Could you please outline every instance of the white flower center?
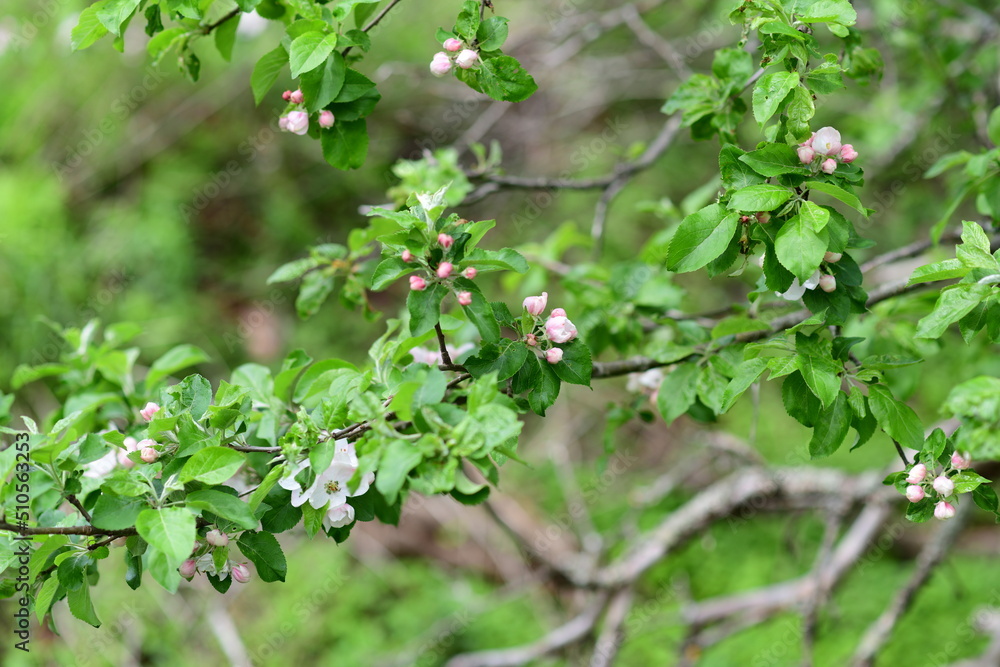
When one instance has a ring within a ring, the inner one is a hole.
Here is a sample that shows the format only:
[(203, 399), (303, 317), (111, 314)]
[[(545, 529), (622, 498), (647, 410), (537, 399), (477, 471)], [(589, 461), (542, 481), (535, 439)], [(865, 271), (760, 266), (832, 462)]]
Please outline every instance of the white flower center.
[(326, 492), (329, 494), (333, 494), (339, 492), (340, 488), (340, 483), (337, 481), (329, 481), (325, 486)]

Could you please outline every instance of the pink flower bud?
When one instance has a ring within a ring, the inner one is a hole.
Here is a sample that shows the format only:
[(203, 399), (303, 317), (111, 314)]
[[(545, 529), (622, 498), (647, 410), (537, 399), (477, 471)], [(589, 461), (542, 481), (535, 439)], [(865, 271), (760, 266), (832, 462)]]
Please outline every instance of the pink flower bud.
[(453, 64), (447, 53), (443, 52), (438, 52), (433, 58), (430, 66), (430, 70), (433, 75), (439, 77), (446, 75), (451, 71)]
[(808, 147), (812, 147), (812, 143), (817, 133), (813, 132), (810, 137), (810, 138), (803, 142), (799, 144), (799, 146)]
[(232, 567), (231, 573), (234, 580), (239, 583), (247, 583), (250, 578), (250, 569), (244, 564), (239, 564)]
[(462, 41), (458, 39), (454, 38), (448, 38), (443, 43), (443, 48), (447, 51), (452, 52), (456, 52), (462, 49), (464, 45)]
[(537, 346), (538, 343), (537, 338), (534, 334), (527, 334), (525, 338), (525, 342), (530, 346)]
[(136, 451), (139, 447), (139, 443), (134, 437), (128, 436), (124, 438), (123, 444), (127, 452), (131, 452)]
[(925, 497), (925, 491), (920, 485), (911, 485), (906, 488), (905, 495), (908, 500), (913, 503), (918, 502)]
[(951, 496), (954, 492), (955, 486), (953, 481), (945, 475), (940, 475), (933, 482), (933, 489), (942, 496)]
[(833, 275), (825, 274), (820, 277), (819, 284), (820, 289), (828, 293), (835, 291), (837, 286), (836, 279)]
[(299, 89), (291, 92), (289, 96), (289, 101), (294, 104), (302, 104), (304, 99), (303, 92)]
[(308, 130), (309, 118), (307, 113), (303, 111), (292, 111), (287, 114), (285, 127), (283, 129), (301, 136), (306, 134)]
[(833, 156), (839, 155), (842, 148), (840, 132), (830, 126), (819, 129), (813, 136), (810, 146), (818, 155)]
[(464, 277), (470, 280), (474, 279), (478, 273), (477, 269), (474, 267), (467, 267), (463, 272)]
[(544, 311), (547, 303), (547, 292), (543, 292), (541, 296), (530, 296), (524, 299), (523, 304), (523, 308), (529, 315), (538, 316)]
[(758, 212), (754, 215), (756, 215), (757, 221), (761, 224), (767, 224), (770, 220), (771, 216), (769, 212)]
[(830, 263), (835, 263), (839, 262), (842, 257), (842, 253), (826, 252), (824, 256), (823, 261)]
[(280, 117), (278, 122), (279, 128), (283, 131), (288, 131), (288, 118), (289, 117), (285, 116)]
[(545, 324), (546, 335), (551, 342), (559, 344), (567, 343), (575, 338), (577, 334), (577, 330), (574, 324), (570, 320), (563, 316), (558, 316), (549, 319)]
[(925, 464), (920, 463), (913, 466), (910, 471), (905, 481), (910, 484), (919, 484), (926, 478), (928, 471)]
[(842, 162), (847, 163), (851, 163), (858, 157), (858, 153), (851, 144), (845, 144), (841, 147), (840, 156)]
[(287, 90), (282, 93), (282, 99), (286, 101), (289, 101), (291, 97), (293, 91)]
[(821, 169), (824, 173), (828, 174), (832, 174), (835, 172), (837, 165), (836, 161), (832, 158), (827, 158), (821, 165)]
[(183, 562), (179, 568), (180, 575), (184, 578), (188, 580), (192, 579), (196, 573), (196, 561), (193, 559), (188, 559)]
[(561, 308), (554, 308), (551, 312), (549, 317), (566, 317), (567, 315), (565, 310)]
[(438, 277), (443, 279), (448, 277), (452, 274), (453, 270), (453, 263), (445, 261), (439, 264), (436, 272)]
[(328, 110), (324, 110), (319, 113), (318, 122), (321, 128), (329, 128), (334, 125), (335, 119), (334, 114)]
[(941, 520), (946, 520), (954, 517), (956, 513), (956, 510), (954, 506), (947, 502), (942, 501), (936, 504), (934, 512), (935, 517)]
[(151, 447), (146, 447), (141, 450), (140, 457), (145, 463), (151, 463), (155, 462), (159, 458), (159, 454), (156, 450)]
[(401, 258), (403, 262), (409, 263), (413, 261), (414, 257), (412, 253), (407, 249), (404, 249), (401, 254)]
[(449, 235), (444, 233), (440, 233), (437, 238), (439, 245), (445, 249), (449, 248), (453, 245), (454, 241), (453, 237)]
[(800, 146), (797, 150), (798, 157), (803, 164), (810, 164), (815, 157), (815, 151), (811, 147), (805, 146)]
[(456, 64), (463, 69), (469, 69), (476, 63), (479, 58), (478, 52), (469, 49), (465, 49), (456, 57)]
[(228, 536), (219, 530), (213, 529), (206, 534), (205, 540), (212, 546), (221, 547), (227, 546), (229, 542)]
[(416, 291), (421, 291), (426, 288), (427, 284), (423, 277), (414, 275), (409, 277), (410, 289)]
[(153, 416), (157, 412), (161, 409), (159, 405), (153, 402), (148, 402), (142, 410), (140, 410), (140, 415), (147, 421), (152, 420)]
[(471, 305), (472, 301), (472, 296), (471, 292), (467, 291), (457, 292), (457, 299), (460, 305), (465, 306)]
[(971, 459), (967, 457), (963, 457), (959, 452), (953, 452), (951, 459), (951, 464), (954, 469), (959, 470), (968, 469), (971, 465)]
[(563, 351), (561, 348), (554, 347), (545, 352), (547, 362), (551, 364), (555, 364), (559, 362), (563, 359)]

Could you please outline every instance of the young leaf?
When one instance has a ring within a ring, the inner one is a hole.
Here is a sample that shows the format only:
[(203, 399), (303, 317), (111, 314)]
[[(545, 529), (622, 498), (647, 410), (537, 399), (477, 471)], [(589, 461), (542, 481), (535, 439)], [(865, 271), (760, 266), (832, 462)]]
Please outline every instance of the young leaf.
[(792, 89), (799, 85), (799, 75), (794, 72), (786, 72), (775, 72), (761, 77), (754, 88), (752, 99), (754, 117), (759, 124), (763, 125), (776, 113), (781, 103)]
[(266, 532), (259, 532), (247, 531), (242, 534), (237, 543), (239, 550), (255, 565), (261, 580), (267, 582), (284, 581), (287, 570), (286, 560), (281, 548), (273, 534)]
[(697, 380), (700, 370), (699, 366), (694, 363), (686, 363), (678, 366), (668, 374), (664, 378), (657, 394), (657, 408), (667, 424), (671, 423), (678, 417), (686, 412), (695, 401), (697, 390)]
[(852, 421), (852, 412), (846, 393), (838, 392), (835, 400), (831, 406), (822, 413), (814, 428), (813, 436), (809, 444), (810, 457), (814, 459), (826, 457), (832, 454), (840, 447), (850, 428)]
[(196, 536), (196, 519), (188, 510), (178, 507), (168, 507), (159, 509), (147, 509), (140, 513), (135, 524), (136, 529), (141, 537), (153, 548), (164, 555), (175, 568), (190, 555)]
[(791, 198), (792, 192), (788, 188), (778, 185), (766, 184), (748, 186), (733, 193), (729, 202), (729, 208), (733, 210), (753, 212), (760, 211), (770, 211), (776, 209)]
[(207, 447), (198, 451), (186, 462), (179, 475), (179, 481), (184, 482), (197, 480), (207, 484), (220, 484), (230, 478), (245, 462), (245, 454), (226, 447)]
[(255, 101), (258, 106), (278, 78), (282, 68), (289, 62), (288, 54), (282, 46), (278, 47), (262, 56), (255, 65), (251, 78), (251, 86)]
[(380, 459), (378, 470), (375, 480), (375, 487), (385, 498), (387, 502), (394, 503), (410, 471), (414, 469), (422, 460), (422, 456), (419, 450), (411, 442), (404, 440), (393, 440), (385, 448)]
[(319, 31), (309, 31), (297, 37), (291, 42), (289, 50), (289, 62), (291, 69), (291, 77), (296, 78), (314, 69), (327, 60), (336, 45), (338, 37), (336, 33), (325, 34)]
[(880, 427), (893, 439), (899, 442), (902, 446), (917, 450), (922, 449), (924, 441), (923, 430), (920, 420), (911, 408), (893, 397), (889, 389), (883, 385), (869, 385), (869, 405)]
[(449, 291), (440, 283), (434, 283), (423, 290), (410, 290), (407, 299), (407, 306), (410, 317), (410, 336), (419, 336), (433, 329), (440, 319), (442, 301)]
[(739, 219), (739, 213), (727, 211), (721, 204), (712, 204), (686, 217), (681, 223), (670, 242), (667, 251), (667, 269), (679, 273), (694, 271), (705, 266), (724, 252), (733, 236)]
[(826, 239), (822, 237), (812, 228), (812, 219), (807, 219), (800, 215), (796, 215), (785, 222), (779, 231), (775, 243), (776, 255), (781, 264), (794, 274), (800, 281), (804, 282), (816, 271), (823, 259), (827, 246)]

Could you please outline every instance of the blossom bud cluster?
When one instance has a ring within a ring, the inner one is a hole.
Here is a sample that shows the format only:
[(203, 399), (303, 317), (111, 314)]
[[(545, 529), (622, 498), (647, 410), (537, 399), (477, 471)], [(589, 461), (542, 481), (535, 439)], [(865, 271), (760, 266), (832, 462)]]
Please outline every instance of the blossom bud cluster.
[(958, 452), (954, 452), (950, 460), (949, 465), (938, 474), (932, 474), (925, 463), (918, 463), (911, 467), (905, 480), (907, 484), (904, 494), (908, 501), (912, 503), (919, 502), (933, 493), (938, 497), (934, 511), (934, 516), (942, 520), (949, 519), (955, 516), (956, 508), (948, 499), (954, 496), (956, 488), (954, 480), (949, 476), (949, 472), (955, 472), (967, 469), (971, 466), (971, 460)]
[[(279, 128), (284, 131), (290, 132), (300, 135), (307, 134), (309, 125), (309, 114), (302, 106), (304, 102), (304, 95), (300, 89), (293, 91), (285, 90), (281, 97), (295, 107), (279, 118)], [(328, 110), (321, 110), (318, 115), (316, 121), (321, 128), (327, 129), (333, 126), (335, 121), (334, 114)]]
[[(453, 262), (444, 259), (435, 266), (425, 265), (440, 281), (446, 281), (456, 273), (456, 267)], [(410, 289), (414, 291), (424, 291), (429, 285), (428, 278), (421, 275), (410, 275), (409, 280)], [(454, 246), (454, 237), (448, 233), (442, 232), (437, 235), (437, 245), (447, 253)], [(460, 306), (471, 306), (473, 299), (473, 292), (466, 290), (458, 290), (455, 295)], [(421, 261), (408, 249), (404, 249), (400, 254), (400, 259), (407, 264)], [(478, 270), (473, 266), (469, 266), (460, 272), (461, 276), (472, 281), (478, 274)]]
[[(522, 305), (525, 313), (536, 320), (536, 325), (541, 325), (541, 332), (534, 329), (525, 335), (525, 342), (531, 347), (540, 347), (548, 363), (555, 364), (563, 360), (564, 350), (553, 345), (565, 344), (577, 337), (577, 330), (575, 326), (568, 318), (564, 309), (560, 308), (553, 309), (547, 319), (542, 324), (541, 317), (547, 305), (548, 295), (545, 291), (539, 296), (530, 296), (525, 298)], [(552, 345), (545, 350), (545, 341)]]
[(838, 162), (848, 164), (852, 162), (858, 157), (858, 153), (851, 144), (841, 144), (841, 134), (835, 128), (827, 126), (812, 134), (811, 138), (797, 146), (797, 154), (802, 164), (811, 165), (818, 162), (820, 170), (827, 174), (833, 174), (837, 168)]
[(442, 45), (445, 50), (436, 53), (433, 57), (429, 67), (432, 74), (439, 77), (446, 75), (456, 66), (462, 69), (471, 69), (479, 60), (479, 53), (472, 49), (467, 48), (463, 41), (456, 38), (448, 38)]

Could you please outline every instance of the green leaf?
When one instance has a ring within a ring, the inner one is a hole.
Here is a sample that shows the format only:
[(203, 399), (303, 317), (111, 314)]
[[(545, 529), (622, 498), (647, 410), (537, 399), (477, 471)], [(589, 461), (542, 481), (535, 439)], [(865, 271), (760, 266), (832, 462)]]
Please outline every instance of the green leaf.
[(747, 360), (739, 366), (735, 375), (727, 386), (723, 395), (720, 407), (720, 413), (728, 412), (743, 393), (768, 369), (769, 359), (761, 357)]
[(196, 519), (188, 510), (178, 507), (168, 507), (159, 509), (148, 509), (141, 512), (136, 520), (135, 527), (141, 537), (152, 547), (163, 554), (174, 567), (178, 567), (191, 554), (196, 537)]
[(961, 494), (971, 492), (984, 484), (989, 484), (990, 480), (971, 470), (964, 470), (951, 478), (955, 485), (955, 494)]
[(908, 406), (894, 398), (888, 388), (883, 385), (869, 385), (869, 405), (880, 427), (894, 440), (898, 442), (903, 446), (916, 450), (921, 450), (924, 442), (922, 425), (915, 412)]
[(410, 317), (409, 327), (411, 336), (419, 336), (431, 330), (439, 322), (441, 311), (441, 304), (448, 291), (441, 283), (433, 283), (424, 290), (410, 290), (407, 299), (407, 306)]
[(551, 365), (556, 374), (562, 381), (574, 384), (584, 385), (589, 387), (592, 373), (592, 362), (590, 348), (579, 339), (574, 339), (568, 343), (559, 345), (563, 350), (563, 359), (559, 362)]
[(510, 248), (505, 248), (498, 250), (489, 250), (477, 248), (466, 255), (462, 264), (468, 266), (475, 266), (480, 273), (489, 271), (504, 270), (514, 271), (518, 273), (526, 273), (530, 266), (520, 253)]
[(251, 77), (251, 86), (255, 101), (258, 106), (274, 84), (283, 68), (289, 61), (288, 54), (282, 46), (278, 47), (262, 56), (255, 65)]
[(120, 35), (122, 24), (126, 22), (135, 11), (139, 4), (140, 0), (104, 0), (101, 7), (97, 12), (97, 18), (109, 31), (116, 35)]
[(1000, 146), (1000, 107), (996, 107), (991, 113), (988, 120), (987, 129), (987, 133), (990, 140), (994, 146)]
[(753, 111), (754, 117), (759, 124), (763, 125), (776, 113), (781, 103), (792, 89), (799, 85), (799, 75), (794, 72), (786, 72), (782, 71), (765, 75), (760, 78), (755, 86), (752, 97)]
[(247, 531), (242, 534), (237, 543), (239, 549), (255, 566), (262, 581), (269, 582), (284, 581), (287, 570), (286, 560), (279, 544), (273, 534), (266, 532), (257, 532)]
[(832, 197), (853, 208), (868, 218), (868, 212), (857, 197), (849, 192), (838, 186), (829, 183), (817, 181), (807, 181), (800, 187), (821, 192)]
[(529, 405), (536, 414), (544, 416), (546, 410), (554, 403), (558, 396), (561, 384), (560, 380), (548, 363), (536, 362), (540, 375), (535, 387), (528, 396)]
[(299, 317), (304, 320), (309, 318), (315, 314), (333, 291), (336, 285), (336, 277), (330, 275), (324, 271), (315, 271), (304, 275), (299, 290), (295, 304)]
[(482, 61), (477, 72), (479, 84), (485, 94), (498, 101), (519, 102), (526, 100), (537, 90), (537, 84), (517, 60), (512, 57), (504, 55)]
[[(303, 74), (301, 78), (300, 87), (303, 93), (305, 106), (309, 113), (314, 113), (325, 107), (334, 101), (343, 89), (346, 79), (347, 66), (343, 56), (338, 52), (334, 50), (325, 61), (322, 67), (317, 67)], [(350, 120), (343, 117), (341, 120)]]
[(997, 260), (990, 252), (990, 240), (981, 226), (976, 222), (963, 221), (962, 243), (956, 249), (957, 258), (968, 268), (982, 268), (992, 271), (1000, 271)]
[(251, 530), (256, 529), (259, 522), (255, 517), (251, 508), (248, 504), (241, 501), (238, 497), (219, 491), (210, 488), (190, 493), (185, 500), (188, 506), (208, 511), (222, 518), (233, 522), (244, 529)]
[(819, 235), (825, 229), (831, 217), (829, 212), (825, 209), (818, 206), (811, 202), (807, 201), (802, 204), (799, 215), (804, 223), (808, 226)]
[(712, 204), (686, 217), (681, 223), (670, 242), (667, 251), (667, 269), (679, 273), (690, 272), (701, 268), (722, 254), (726, 249), (735, 232), (739, 217), (738, 212), (729, 212), (721, 204)]
[(82, 10), (76, 25), (71, 32), (71, 46), (73, 50), (84, 50), (108, 33), (108, 29), (104, 26), (98, 17), (98, 12), (104, 9), (107, 0), (102, 0)]
[(371, 283), (371, 289), (374, 291), (381, 291), (397, 279), (420, 268), (419, 266), (412, 263), (407, 263), (397, 256), (391, 256), (382, 260), (376, 268), (372, 276)]
[(826, 239), (821, 237), (812, 227), (813, 218), (808, 219), (799, 214), (785, 222), (777, 235), (775, 247), (777, 259), (802, 282), (806, 280), (816, 271), (823, 259), (827, 246)]
[(289, 61), (292, 77), (296, 78), (316, 68), (326, 60), (336, 46), (338, 35), (334, 33), (325, 34), (318, 31), (309, 31), (293, 39), (289, 49)]
[(410, 471), (414, 469), (423, 459), (422, 455), (413, 443), (405, 440), (394, 440), (385, 447), (381, 456), (375, 482), (376, 489), (382, 494), (388, 503), (394, 503)]
[(332, 128), (322, 131), (320, 136), (324, 159), (332, 166), (338, 169), (344, 170), (360, 168), (364, 164), (368, 151), (369, 139), (365, 120), (337, 120)]
[(770, 143), (761, 148), (741, 156), (739, 160), (747, 164), (763, 177), (774, 177), (786, 174), (794, 174), (807, 175), (811, 172), (803, 166), (794, 147), (787, 144)]
[(182, 344), (173, 348), (154, 362), (150, 368), (145, 380), (145, 385), (148, 390), (155, 386), (160, 380), (180, 370), (209, 360), (208, 355), (199, 348), (192, 345)]
[(692, 363), (686, 363), (678, 366), (668, 374), (664, 378), (657, 394), (657, 408), (667, 424), (671, 423), (678, 417), (686, 412), (694, 404), (697, 394), (697, 381), (700, 371), (699, 365)]
[(941, 293), (931, 313), (920, 320), (917, 325), (916, 338), (936, 339), (943, 335), (949, 325), (961, 319), (992, 294), (994, 290), (994, 286), (975, 283), (965, 283), (946, 288)]
[(455, 26), (455, 33), (463, 37), (466, 42), (471, 42), (475, 40), (480, 24), (480, 6), (478, 1), (472, 0), (464, 0), (463, 7), (457, 18)]
[(837, 397), (840, 387), (841, 381), (836, 372), (838, 367), (832, 359), (804, 354), (800, 354), (797, 358), (797, 366), (805, 383), (826, 409), (833, 404)]
[(499, 345), (487, 344), (474, 356), (466, 360), (464, 365), (473, 377), (478, 378), (492, 372), (497, 372), (497, 380), (502, 381), (512, 377), (524, 364), (528, 354), (533, 354), (525, 343), (502, 338)]
[(508, 34), (508, 19), (500, 16), (493, 16), (483, 21), (476, 32), (476, 36), (478, 43), (478, 48), (482, 51), (492, 51), (500, 49), (507, 38)]
[(720, 152), (719, 161), (722, 184), (728, 189), (736, 190), (763, 183), (765, 179), (739, 158), (747, 153), (741, 149), (731, 144), (724, 144)]
[(908, 284), (912, 285), (920, 283), (954, 279), (964, 277), (971, 270), (963, 264), (961, 260), (957, 259), (949, 259), (916, 268), (910, 278)]
[(134, 498), (124, 497), (105, 491), (99, 497), (91, 513), (92, 519), (91, 523), (98, 528), (109, 530), (119, 530), (132, 527), (140, 513), (149, 506), (143, 501)]
[(279, 464), (270, 470), (263, 480), (254, 492), (252, 492), (248, 500), (248, 505), (251, 510), (255, 512), (263, 500), (282, 477), (285, 468), (283, 464)]
[(56, 599), (56, 595), (60, 585), (58, 577), (53, 575), (47, 579), (40, 589), (35, 599), (35, 610), (37, 619), (40, 624), (44, 622), (44, 618), (51, 608)]
[(322, 259), (314, 257), (307, 257), (291, 261), (281, 266), (272, 273), (267, 280), (267, 284), (286, 282), (298, 279), (308, 272), (320, 266), (325, 263)]
[(799, 18), (806, 23), (827, 22), (838, 23), (846, 26), (853, 25), (857, 19), (857, 15), (849, 0), (817, 0), (805, 3), (798, 14)]
[(71, 613), (77, 618), (95, 627), (100, 627), (101, 623), (92, 604), (89, 585), (83, 585), (78, 590), (67, 592), (67, 600)]
[(788, 188), (778, 185), (763, 184), (748, 186), (733, 193), (728, 205), (731, 210), (756, 212), (761, 211), (770, 211), (776, 209), (791, 198), (792, 192)]
[(501, 332), (497, 319), (494, 314), (490, 304), (476, 285), (466, 278), (459, 278), (455, 280), (455, 289), (470, 291), (472, 302), (467, 306), (461, 306), (467, 318), (474, 324), (483, 340), (488, 343), (495, 343), (499, 341)]
[(245, 462), (245, 454), (226, 447), (207, 447), (195, 453), (186, 463), (180, 472), (179, 479), (182, 483), (196, 480), (211, 485), (223, 483), (235, 474)]
[(822, 413), (814, 428), (813, 436), (809, 444), (810, 457), (814, 459), (821, 458), (831, 455), (840, 447), (850, 428), (853, 416), (846, 393), (838, 392), (835, 400), (831, 406)]
[(215, 45), (221, 56), (227, 62), (231, 61), (232, 53), (241, 16), (238, 14), (215, 28), (214, 33)]

